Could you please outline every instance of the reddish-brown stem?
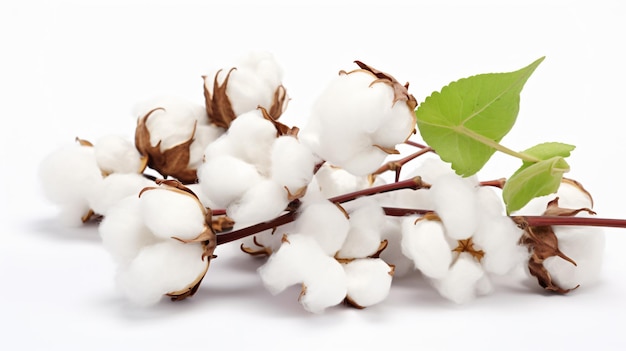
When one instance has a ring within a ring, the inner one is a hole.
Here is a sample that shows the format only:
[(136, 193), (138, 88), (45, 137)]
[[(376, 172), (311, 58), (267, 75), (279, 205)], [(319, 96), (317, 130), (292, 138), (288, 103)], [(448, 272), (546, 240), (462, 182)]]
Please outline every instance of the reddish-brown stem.
[(420, 156), (428, 152), (433, 151), (432, 147), (425, 146), (420, 150), (416, 152), (401, 159), (393, 161), (388, 162), (372, 173), (372, 176), (376, 176), (388, 171), (395, 171), (395, 182), (398, 182), (400, 177), (400, 173), (403, 165)]
[(346, 194), (334, 197), (328, 200), (335, 203), (342, 203), (350, 201), (355, 199), (359, 197), (373, 195), (397, 190), (406, 189), (411, 189), (416, 190), (422, 188), (428, 188), (431, 186), (421, 181), (421, 177), (416, 177), (410, 179), (374, 187), (369, 188)]
[(599, 218), (591, 217), (556, 216), (516, 216), (511, 218), (518, 223), (518, 221), (523, 221), (530, 226), (549, 226), (560, 225), (564, 226), (568, 225), (575, 226), (596, 226), (603, 227), (626, 228), (626, 219)]
[[(416, 147), (421, 148), (423, 149), (428, 147), (429, 146), (425, 145), (409, 140), (405, 141), (405, 144)], [(434, 152), (435, 151), (431, 149), (430, 151)]]
[(499, 178), (501, 179), (497, 179), (486, 181), (481, 181), (480, 184), (482, 186), (489, 186), (496, 187), (501, 189), (504, 187), (506, 180), (506, 178)]

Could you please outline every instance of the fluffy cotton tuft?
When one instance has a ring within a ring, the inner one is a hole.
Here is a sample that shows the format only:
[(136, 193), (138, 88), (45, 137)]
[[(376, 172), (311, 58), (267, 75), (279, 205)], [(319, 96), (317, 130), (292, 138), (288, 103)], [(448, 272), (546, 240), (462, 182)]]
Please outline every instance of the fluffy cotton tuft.
[(357, 209), (350, 211), (349, 220), (350, 228), (346, 238), (341, 248), (337, 254), (338, 258), (364, 258), (374, 254), (378, 251), (382, 240), (381, 236), (386, 223), (386, 218), (384, 212), (374, 199), (364, 197), (356, 200), (350, 205)]
[(182, 239), (194, 239), (205, 230), (205, 215), (199, 201), (186, 193), (158, 188), (143, 192), (141, 196), (141, 214), (147, 226), (155, 236), (165, 239), (176, 237)]
[(140, 200), (138, 196), (129, 196), (119, 201), (108, 212), (99, 226), (98, 230), (104, 247), (109, 253), (118, 265), (124, 266), (130, 263), (137, 255), (142, 248), (158, 242), (158, 240), (144, 223), (141, 213)]
[(381, 259), (357, 259), (343, 265), (347, 279), (347, 296), (350, 301), (361, 307), (368, 307), (379, 303), (386, 299), (389, 293), (391, 287), (393, 272), (393, 268)]
[(110, 208), (122, 199), (128, 196), (137, 196), (144, 187), (156, 186), (154, 182), (137, 173), (113, 173), (103, 179), (99, 186), (94, 188), (89, 197), (89, 206), (94, 212), (105, 216)]
[(374, 75), (364, 70), (358, 70), (345, 74), (341, 74), (331, 82), (314, 103), (308, 123), (301, 131), (301, 140), (310, 147), (319, 157), (356, 175), (367, 175), (376, 170), (388, 155), (384, 150), (390, 150), (407, 139), (414, 129), (415, 122), (413, 112), (407, 103), (395, 100), (394, 89), (391, 85), (383, 83)]
[(201, 245), (189, 245), (173, 241), (165, 241), (150, 246), (144, 247), (128, 266), (119, 272), (117, 278), (118, 285), (128, 299), (139, 305), (151, 305), (157, 303), (165, 294), (182, 290), (204, 273), (209, 261), (200, 259), (203, 253)]
[(64, 225), (75, 226), (82, 224), (81, 218), (90, 210), (88, 201), (94, 189), (98, 188), (102, 180), (102, 175), (95, 158), (93, 147), (75, 144), (59, 148), (46, 156), (39, 165), (39, 176), (44, 194), (48, 200), (59, 206), (60, 211), (59, 218)]
[(99, 138), (94, 145), (94, 150), (97, 164), (102, 171), (107, 174), (118, 173), (139, 173), (143, 171), (143, 166), (142, 157), (132, 142), (120, 136), (112, 135)]
[(233, 156), (225, 155), (211, 158), (198, 168), (198, 177), (200, 186), (203, 193), (209, 198), (219, 207), (224, 208), (241, 197), (249, 189), (258, 183), (263, 179), (255, 167), (255, 166)]
[(601, 270), (605, 245), (605, 235), (601, 228), (587, 227), (580, 227), (556, 226), (555, 234), (557, 235), (560, 250), (568, 257), (576, 262), (576, 266), (561, 258), (555, 256), (545, 259), (543, 263), (544, 267), (549, 271), (554, 283), (564, 289), (572, 289), (579, 285), (583, 286), (595, 283), (599, 279)]
[(478, 224), (478, 213), (479, 205), (476, 199), (475, 179), (462, 178), (453, 174), (448, 174), (440, 177), (433, 182), (430, 190), (434, 206), (434, 210), (443, 222), (448, 236), (453, 239), (462, 240), (470, 237), (475, 230)]
[[(479, 263), (468, 254), (462, 253), (457, 259), (447, 275), (441, 279), (432, 280), (433, 284), (441, 295), (459, 304), (462, 304), (474, 299), (477, 293), (477, 287), (485, 274)], [(486, 288), (481, 291), (485, 293), (490, 290)]]
[(324, 201), (318, 203), (306, 204), (296, 221), (296, 231), (303, 234), (314, 238), (326, 254), (333, 257), (341, 248), (348, 234), (350, 227), (349, 221), (339, 207), (328, 201)]
[[(253, 51), (241, 59), (230, 74), (226, 92), (229, 98), (233, 112), (237, 116), (256, 109), (261, 106), (269, 110), (274, 102), (274, 94), (281, 85), (282, 78), (283, 74), (282, 69), (272, 54), (264, 51)], [(219, 72), (218, 77), (219, 85), (223, 83), (230, 70), (223, 69)], [(288, 99), (285, 100), (280, 110), (285, 110)], [(207, 88), (212, 92), (213, 85), (211, 80), (211, 84), (206, 84)]]
[(402, 253), (413, 260), (416, 268), (420, 270), (426, 276), (437, 279), (444, 278), (448, 273), (449, 268), (453, 260), (451, 248), (445, 236), (443, 226), (440, 222), (425, 219), (415, 222), (416, 218), (412, 216), (404, 219), (402, 223)]
[(274, 182), (287, 188), (293, 195), (300, 189), (308, 185), (313, 177), (313, 170), (317, 160), (309, 149), (300, 143), (296, 138), (289, 136), (283, 136), (276, 139), (273, 144), (271, 154), (271, 171), (270, 169), (271, 178)]
[(328, 307), (339, 304), (345, 298), (347, 291), (345, 270), (334, 258), (330, 257), (323, 251), (314, 238), (298, 234), (286, 235), (281, 246), (258, 271), (265, 287), (274, 295), (280, 293), (288, 287), (300, 283), (304, 286), (299, 300), (305, 309), (310, 312), (319, 313)]
[(289, 202), (287, 198), (287, 191), (275, 182), (268, 180), (261, 180), (244, 193), (240, 199), (230, 204), (227, 209), (228, 214), (235, 222), (248, 223), (252, 224), (270, 220), (281, 214), (286, 208)]

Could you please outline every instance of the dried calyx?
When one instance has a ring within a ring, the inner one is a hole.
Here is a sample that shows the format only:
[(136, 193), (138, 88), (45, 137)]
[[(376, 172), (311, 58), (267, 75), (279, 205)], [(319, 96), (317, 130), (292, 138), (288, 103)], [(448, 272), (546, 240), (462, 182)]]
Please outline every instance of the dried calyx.
[(148, 159), (147, 166), (157, 171), (164, 177), (171, 176), (186, 184), (195, 183), (197, 179), (196, 169), (189, 168), (190, 152), (190, 147), (194, 140), (194, 136), (196, 131), (196, 123), (188, 140), (163, 151), (161, 149), (161, 140), (154, 147), (151, 142), (151, 133), (147, 126), (147, 121), (153, 113), (159, 110), (165, 110), (162, 108), (156, 108), (151, 110), (145, 115), (138, 119), (135, 135), (135, 144), (138, 151)]
[[(520, 243), (528, 248), (530, 255), (528, 263), (528, 267), (531, 275), (537, 278), (538, 283), (546, 290), (562, 294), (567, 293), (572, 290), (578, 288), (578, 285), (573, 288), (563, 288), (556, 283), (548, 270), (544, 266), (544, 261), (550, 257), (559, 257), (575, 266), (578, 264), (575, 261), (563, 253), (559, 248), (559, 242), (554, 230), (553, 226), (530, 226), (523, 217), (514, 217), (513, 219), (520, 228), (524, 230)], [(558, 197), (548, 203), (544, 216), (562, 216), (571, 217), (583, 211), (594, 216), (595, 212), (588, 208), (581, 208), (575, 209), (561, 208), (558, 203), (559, 199)]]

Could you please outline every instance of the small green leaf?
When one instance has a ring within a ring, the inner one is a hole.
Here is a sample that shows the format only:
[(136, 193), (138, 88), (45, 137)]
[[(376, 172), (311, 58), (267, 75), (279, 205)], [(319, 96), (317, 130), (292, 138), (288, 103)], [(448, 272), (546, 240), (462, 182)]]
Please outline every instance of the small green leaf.
[(480, 170), (496, 150), (505, 149), (498, 143), (510, 130), (514, 124), (519, 110), (520, 93), (527, 80), (544, 58), (542, 57), (526, 67), (514, 72), (482, 74), (459, 80), (430, 95), (416, 110), (417, 125), (424, 141), (435, 150), (442, 160), (450, 163), (458, 175), (471, 176)]
[(524, 154), (532, 156), (541, 160), (546, 160), (555, 156), (560, 156), (565, 158), (570, 156), (571, 151), (575, 150), (575, 146), (567, 144), (555, 142), (548, 142), (536, 145), (522, 152)]
[(552, 194), (558, 190), (562, 179), (563, 174), (569, 171), (569, 165), (562, 156), (555, 156), (535, 163), (525, 162), (506, 182), (502, 194), (506, 206), (507, 214), (522, 208), (531, 200), (536, 197)]

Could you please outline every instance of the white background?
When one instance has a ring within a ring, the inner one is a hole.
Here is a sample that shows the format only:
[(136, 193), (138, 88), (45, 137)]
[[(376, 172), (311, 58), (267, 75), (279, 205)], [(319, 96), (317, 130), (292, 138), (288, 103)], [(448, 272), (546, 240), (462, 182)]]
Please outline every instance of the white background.
[[(133, 104), (154, 96), (172, 93), (203, 103), (201, 76), (217, 68), (230, 67), (234, 59), (253, 49), (271, 50), (285, 70), (285, 84), (292, 99), (284, 120), (302, 126), (311, 103), (329, 80), (341, 69), (352, 69), (357, 59), (411, 83), (410, 89), (419, 101), (452, 80), (479, 73), (516, 70), (543, 56), (547, 57), (525, 86), (518, 123), (502, 144), (520, 150), (544, 141), (559, 141), (578, 145), (570, 160), (571, 176), (584, 184), (594, 195), (599, 217), (626, 218), (622, 167), (626, 142), (623, 129), (626, 70), (626, 10), (620, 1), (478, 1), (377, 1), (254, 2), (124, 1), (24, 1), (16, 5), (0, 4), (0, 114), (1, 189), (0, 196), (0, 350), (253, 349), (444, 349), (467, 350), (581, 349), (618, 350), (626, 348), (622, 319), (626, 309), (626, 229), (608, 229), (605, 263), (598, 285), (582, 287), (567, 296), (546, 295), (531, 283), (504, 279), (492, 294), (460, 307), (441, 298), (416, 277), (396, 281), (386, 302), (361, 311), (339, 306), (321, 315), (308, 314), (297, 304), (297, 287), (274, 297), (264, 290), (254, 270), (260, 263), (238, 253), (236, 247), (222, 247), (196, 297), (181, 303), (164, 302), (148, 310), (129, 306), (114, 288), (114, 265), (101, 245), (96, 226), (65, 229), (55, 221), (56, 208), (43, 198), (36, 174), (39, 162), (49, 151), (78, 137), (94, 140), (110, 133), (131, 136), (134, 132)], [(496, 155), (480, 175), (485, 179), (508, 176), (519, 164), (509, 157)]]

